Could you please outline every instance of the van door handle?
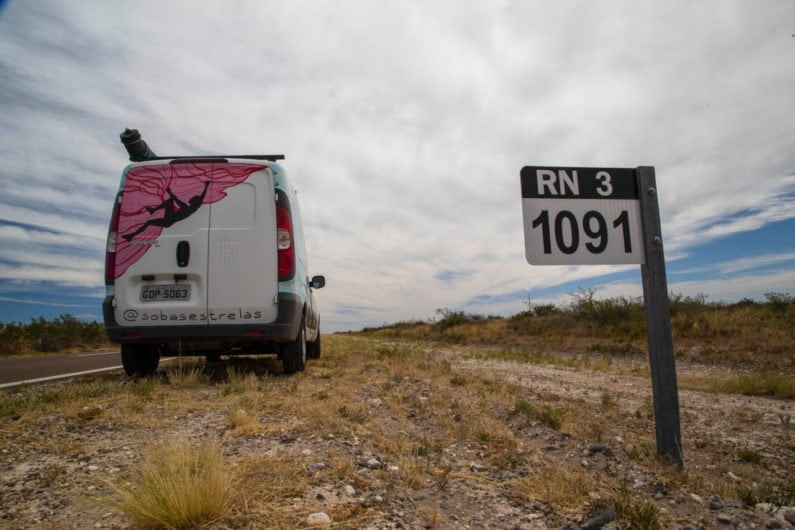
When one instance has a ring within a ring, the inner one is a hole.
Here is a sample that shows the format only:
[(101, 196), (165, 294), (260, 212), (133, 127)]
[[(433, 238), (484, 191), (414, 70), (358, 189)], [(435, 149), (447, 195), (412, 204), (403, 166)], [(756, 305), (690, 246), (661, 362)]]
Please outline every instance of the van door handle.
[(181, 267), (187, 267), (189, 262), (190, 256), (190, 246), (188, 241), (180, 241), (177, 246), (176, 251), (177, 266)]

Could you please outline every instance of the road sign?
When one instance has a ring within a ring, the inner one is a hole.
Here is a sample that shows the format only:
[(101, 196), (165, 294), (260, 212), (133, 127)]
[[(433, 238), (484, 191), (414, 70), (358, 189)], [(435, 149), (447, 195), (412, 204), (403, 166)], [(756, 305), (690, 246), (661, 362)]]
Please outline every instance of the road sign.
[(677, 381), (673, 349), (666, 275), (654, 168), (619, 169), (525, 166), (520, 173), (522, 194), (526, 257), (528, 262), (534, 265), (640, 264), (644, 296), (658, 455), (671, 459), (683, 468)]
[(637, 188), (634, 169), (541, 167), (528, 166), (521, 169), (521, 181), (525, 239), (525, 251), (527, 262), (536, 265), (612, 264), (644, 264), (644, 251), (641, 230), (642, 226)]

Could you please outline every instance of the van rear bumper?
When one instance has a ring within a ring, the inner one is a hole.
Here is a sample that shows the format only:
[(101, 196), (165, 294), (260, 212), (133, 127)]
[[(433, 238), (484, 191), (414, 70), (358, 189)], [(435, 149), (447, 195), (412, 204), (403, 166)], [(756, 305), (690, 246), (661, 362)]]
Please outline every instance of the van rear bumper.
[(112, 304), (113, 296), (107, 296), (103, 302), (103, 315), (108, 339), (112, 342), (119, 343), (156, 344), (177, 340), (193, 342), (208, 342), (234, 344), (242, 342), (289, 342), (297, 338), (303, 315), (303, 304), (297, 295), (290, 293), (278, 293), (278, 312), (276, 320), (270, 323), (260, 324), (219, 324), (180, 326), (120, 326), (115, 320)]

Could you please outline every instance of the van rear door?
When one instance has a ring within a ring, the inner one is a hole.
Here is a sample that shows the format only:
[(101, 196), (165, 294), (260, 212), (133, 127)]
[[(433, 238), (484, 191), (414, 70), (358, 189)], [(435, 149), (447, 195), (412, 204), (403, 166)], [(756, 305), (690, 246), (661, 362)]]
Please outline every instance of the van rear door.
[(117, 324), (128, 326), (207, 325), (207, 244), (210, 221), (210, 209), (206, 204), (212, 197), (213, 162), (174, 164), (150, 163), (132, 167), (125, 176), (120, 207), (119, 228), (116, 242), (115, 295), (114, 314)]
[(278, 273), (276, 213), (273, 172), (266, 166), (241, 163), (216, 164), (213, 171), (213, 200), (210, 210), (208, 261), (208, 320), (211, 325), (223, 325), (267, 323), (277, 319)]

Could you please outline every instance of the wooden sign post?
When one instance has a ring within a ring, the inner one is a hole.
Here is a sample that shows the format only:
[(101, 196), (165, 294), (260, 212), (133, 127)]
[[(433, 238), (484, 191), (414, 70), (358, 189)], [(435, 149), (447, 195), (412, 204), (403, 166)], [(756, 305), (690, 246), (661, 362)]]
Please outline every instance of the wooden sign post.
[(654, 168), (645, 166), (633, 169), (619, 168), (585, 168), (525, 166), (520, 173), (522, 194), (526, 258), (533, 265), (640, 264), (643, 287), (658, 455), (672, 460), (682, 469), (683, 463), (677, 381), (670, 320), (666, 273)]
[(643, 166), (636, 169), (640, 201), (645, 252), (645, 263), (641, 265), (641, 271), (647, 327), (647, 336), (651, 374), (656, 431), (657, 452), (660, 456), (673, 459), (682, 468), (683, 458), (681, 440), (678, 389), (671, 329), (668, 293), (655, 174), (654, 168)]

